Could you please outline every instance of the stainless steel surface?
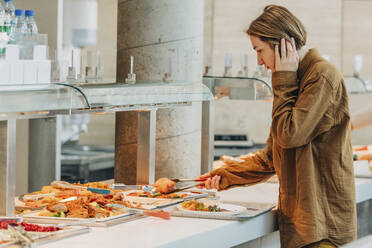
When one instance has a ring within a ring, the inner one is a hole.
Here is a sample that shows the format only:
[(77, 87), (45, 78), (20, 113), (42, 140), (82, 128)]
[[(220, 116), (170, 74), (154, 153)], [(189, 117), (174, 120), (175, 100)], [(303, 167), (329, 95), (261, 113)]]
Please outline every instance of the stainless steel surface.
[(200, 181), (202, 180), (194, 179), (169, 179), (172, 181), (176, 183), (185, 182), (193, 182)]
[(177, 188), (173, 191), (167, 194), (173, 194), (171, 193), (179, 192), (189, 189), (197, 187), (199, 184), (200, 183), (197, 183), (192, 185), (181, 187), (182, 188)]
[(14, 216), (15, 184), (16, 175), (15, 177), (16, 164), (16, 119), (12, 118), (7, 121), (0, 121), (0, 215), (5, 216)]
[(213, 100), (209, 101), (202, 102), (202, 126), (201, 157), (201, 174), (204, 174), (212, 170), (214, 157), (214, 113), (215, 109)]
[(12, 236), (13, 236), (24, 245), (27, 247), (31, 248), (36, 247), (33, 241), (29, 236), (24, 230), (25, 229), (21, 230), (17, 229), (20, 227), (14, 227), (10, 225), (8, 225), (8, 229)]
[(156, 133), (156, 111), (152, 110), (150, 111), (144, 111), (138, 113), (138, 125), (137, 156), (137, 184), (153, 184), (155, 181), (155, 155)]
[(138, 185), (133, 185), (117, 184), (113, 184), (109, 187), (115, 190), (121, 190), (130, 189), (137, 190), (141, 190), (142, 186)]
[(57, 144), (57, 122), (56, 118), (48, 118), (44, 119), (36, 119), (30, 120), (30, 136), (29, 143), (30, 141), (29, 151), (29, 192), (39, 191), (43, 185), (49, 185), (52, 181), (56, 180), (57, 171), (56, 169), (58, 165), (59, 161), (57, 161), (57, 154), (60, 154), (60, 144)]

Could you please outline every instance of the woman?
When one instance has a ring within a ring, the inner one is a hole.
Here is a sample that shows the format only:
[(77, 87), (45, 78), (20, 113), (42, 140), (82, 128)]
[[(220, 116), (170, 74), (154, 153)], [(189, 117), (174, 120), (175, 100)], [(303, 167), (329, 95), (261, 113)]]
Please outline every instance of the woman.
[(335, 247), (350, 242), (356, 238), (356, 210), (349, 112), (347, 91), (341, 74), (336, 68), (321, 57), (316, 49), (306, 49), (306, 31), (302, 23), (283, 6), (268, 5), (259, 17), (253, 21), (247, 31), (254, 49), (257, 53), (258, 64), (272, 70), (272, 83), (274, 95), (270, 135), (267, 141), (267, 148), (252, 155), (242, 157), (240, 161), (227, 161), (223, 167), (212, 171), (202, 177), (207, 179), (205, 188), (216, 188), (221, 190), (240, 185), (251, 185), (267, 179), (275, 173), (278, 175), (280, 186), (278, 212), (281, 246), (285, 248), (300, 247)]

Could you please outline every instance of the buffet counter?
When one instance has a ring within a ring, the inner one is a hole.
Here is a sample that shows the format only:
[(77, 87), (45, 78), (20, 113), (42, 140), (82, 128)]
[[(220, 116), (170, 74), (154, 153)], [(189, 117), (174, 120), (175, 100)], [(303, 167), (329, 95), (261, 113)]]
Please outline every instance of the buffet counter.
[[(150, 217), (140, 219), (110, 227), (105, 228), (97, 227), (93, 227), (89, 233), (45, 245), (40, 247), (56, 248), (65, 247), (117, 247), (121, 246), (130, 247), (230, 247), (266, 237), (272, 236), (264, 242), (256, 242), (260, 245), (253, 247), (280, 247), (277, 232), (278, 227), (276, 222), (275, 211), (271, 211), (267, 213), (243, 222), (206, 219), (172, 217), (171, 220), (166, 220)], [(253, 186), (235, 188), (225, 191), (219, 193), (222, 201), (235, 201), (251, 203), (276, 203), (278, 196), (278, 184), (266, 182)], [(372, 179), (364, 179), (356, 178), (356, 197), (357, 203), (372, 199)]]

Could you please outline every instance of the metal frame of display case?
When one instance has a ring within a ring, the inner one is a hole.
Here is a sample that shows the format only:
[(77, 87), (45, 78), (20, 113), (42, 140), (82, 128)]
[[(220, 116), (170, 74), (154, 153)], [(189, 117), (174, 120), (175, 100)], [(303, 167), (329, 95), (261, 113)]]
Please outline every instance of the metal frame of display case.
[[(213, 97), (208, 88), (200, 83), (174, 82), (138, 82), (137, 84), (131, 85), (117, 83), (113, 84), (99, 84), (81, 85), (76, 88), (56, 84), (29, 86), (0, 86), (0, 215), (14, 215), (16, 152), (16, 119), (35, 119), (39, 120), (67, 114), (94, 113), (105, 113), (125, 111), (135, 111), (139, 110), (138, 147), (137, 171), (138, 183), (150, 183), (154, 181), (155, 175), (156, 112), (157, 109), (187, 106), (195, 102), (213, 101)], [(37, 147), (41, 149), (45, 142)], [(34, 151), (39, 150), (34, 147)]]

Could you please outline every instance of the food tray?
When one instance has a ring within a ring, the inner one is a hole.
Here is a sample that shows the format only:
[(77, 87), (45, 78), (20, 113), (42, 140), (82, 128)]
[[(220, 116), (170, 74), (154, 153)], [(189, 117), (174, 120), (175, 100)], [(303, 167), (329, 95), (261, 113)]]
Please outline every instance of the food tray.
[[(75, 226), (71, 226), (73, 227), (65, 227), (66, 229), (54, 232), (44, 232), (46, 233), (38, 232), (27, 232), (31, 237), (35, 244), (39, 245), (48, 243), (52, 242), (66, 238), (71, 237), (89, 232), (89, 227)], [(19, 245), (19, 241), (10, 241), (12, 242), (5, 243), (0, 245), (0, 248), (11, 247), (19, 247), (14, 245)], [(7, 231), (5, 230), (1, 230), (5, 232)]]
[(221, 207), (228, 205), (238, 206), (239, 207), (244, 208), (244, 211), (238, 211), (234, 214), (224, 214), (224, 212), (211, 212), (195, 211), (191, 211), (179, 210), (179, 206), (175, 207), (171, 213), (172, 216), (182, 217), (201, 218), (213, 219), (230, 220), (243, 220), (252, 218), (266, 213), (272, 210), (276, 205), (271, 203), (267, 204), (263, 203), (255, 203), (233, 202), (225, 202), (221, 202)]
[[(187, 191), (181, 191), (183, 192), (178, 192), (176, 193), (183, 194), (188, 194), (190, 195), (183, 198), (170, 199), (156, 198), (146, 197), (130, 196), (126, 196), (127, 199), (133, 202), (140, 203), (144, 205), (151, 205), (157, 208), (162, 208), (174, 205), (182, 202), (189, 199), (197, 199), (206, 197), (209, 195), (206, 193), (194, 193)], [(133, 192), (137, 192), (136, 190), (132, 190), (130, 191), (126, 191), (125, 193), (127, 194)]]
[[(39, 216), (40, 211), (35, 211), (33, 212), (24, 214), (23, 216), (25, 220), (33, 220), (35, 223), (35, 220), (39, 222), (46, 223), (52, 223), (50, 224), (59, 223), (64, 223), (77, 222), (89, 220), (88, 218), (75, 218), (57, 217)], [(127, 212), (122, 214), (100, 219), (95, 219), (95, 221), (90, 224), (86, 224), (89, 226), (98, 226), (95, 224), (97, 224), (110, 221), (132, 215), (131, 213)]]

